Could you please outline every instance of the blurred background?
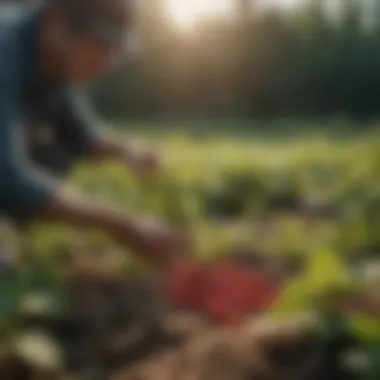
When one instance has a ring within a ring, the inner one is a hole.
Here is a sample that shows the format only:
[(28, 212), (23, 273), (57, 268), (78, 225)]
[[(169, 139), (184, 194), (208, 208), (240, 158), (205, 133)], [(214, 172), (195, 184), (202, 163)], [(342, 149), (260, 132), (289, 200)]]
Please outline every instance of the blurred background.
[[(136, 31), (131, 43), (134, 54), (122, 65), (94, 88), (93, 94), (100, 111), (109, 118), (123, 120), (137, 118), (145, 120), (204, 118), (234, 118), (231, 128), (238, 126), (236, 119), (248, 122), (244, 129), (252, 132), (260, 126), (250, 121), (255, 118), (271, 119), (300, 117), (349, 118), (363, 122), (374, 121), (378, 112), (379, 28), (380, 6), (376, 0), (211, 0), (186, 2), (182, 0), (152, 0), (145, 2), (136, 1), (139, 12), (136, 22)], [(1, 16), (10, 17), (14, 8), (29, 1), (2, 0)]]
[[(140, 139), (159, 150), (166, 164), (166, 173), (160, 178), (137, 181), (119, 164), (111, 163), (100, 166), (82, 165), (72, 173), (70, 183), (80, 186), (91, 197), (119, 205), (130, 212), (153, 214), (184, 228), (192, 237), (197, 258), (207, 262), (241, 253), (269, 257), (278, 265), (278, 258), (302, 258), (304, 270), (294, 282), (283, 284), (284, 293), (277, 306), (287, 311), (315, 308), (315, 298), (337, 289), (364, 289), (374, 296), (379, 286), (380, 220), (380, 132), (378, 121), (380, 112), (380, 2), (375, 0), (137, 0), (138, 12), (135, 31), (130, 40), (130, 53), (123, 62), (89, 89), (89, 94), (103, 119), (125, 136)], [(4, 226), (1, 233), (5, 246), (20, 259), (20, 252), (33, 251), (39, 259), (36, 274), (42, 267), (45, 278), (38, 283), (58, 284), (63, 275), (61, 261), (69, 251), (85, 252), (102, 267), (116, 272), (140, 273), (142, 263), (136, 263), (104, 235), (65, 228), (33, 226), (21, 237)], [(350, 313), (351, 330), (379, 355), (380, 297), (371, 297), (371, 313)], [(0, 18), (10, 19), (17, 8), (29, 1), (0, 1)], [(3, 330), (13, 331), (8, 319)], [(372, 367), (374, 380), (380, 373)]]
[[(380, 4), (374, 0), (225, 0), (215, 1), (151, 0), (147, 2), (137, 2), (141, 10), (136, 33), (136, 56), (115, 72), (94, 90), (94, 96), (102, 112), (112, 118), (175, 118), (184, 119), (192, 117), (229, 118), (247, 120), (246, 131), (253, 131), (260, 126), (249, 121), (253, 118), (273, 119), (299, 117), (339, 117), (366, 122), (375, 120), (378, 112), (379, 81), (379, 30)], [(238, 126), (236, 121), (231, 123), (231, 128)]]

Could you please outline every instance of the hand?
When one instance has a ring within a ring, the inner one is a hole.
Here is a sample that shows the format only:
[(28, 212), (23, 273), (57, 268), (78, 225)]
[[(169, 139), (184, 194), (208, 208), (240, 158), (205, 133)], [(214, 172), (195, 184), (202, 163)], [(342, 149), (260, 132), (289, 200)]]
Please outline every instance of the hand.
[(148, 259), (159, 265), (161, 267), (169, 267), (176, 257), (180, 256), (186, 249), (186, 242), (183, 236), (179, 233), (154, 220), (149, 220), (146, 219), (142, 220), (134, 221), (124, 229), (122, 226), (116, 233), (116, 238), (124, 245), (131, 248)]
[(152, 174), (158, 172), (161, 166), (158, 156), (152, 152), (134, 152), (127, 156), (125, 161), (127, 165), (136, 175), (141, 176)]
[(136, 254), (140, 254), (150, 261), (161, 266), (169, 265), (176, 257), (188, 251), (187, 244), (188, 243), (182, 233), (171, 229), (157, 221), (144, 219), (143, 220), (132, 218), (116, 209), (113, 209), (103, 205), (87, 201), (85, 197), (64, 191), (57, 193), (50, 203), (40, 212), (39, 216), (40, 220), (59, 221), (63, 221), (79, 227), (94, 228), (103, 230), (108, 233), (121, 244), (133, 250)]

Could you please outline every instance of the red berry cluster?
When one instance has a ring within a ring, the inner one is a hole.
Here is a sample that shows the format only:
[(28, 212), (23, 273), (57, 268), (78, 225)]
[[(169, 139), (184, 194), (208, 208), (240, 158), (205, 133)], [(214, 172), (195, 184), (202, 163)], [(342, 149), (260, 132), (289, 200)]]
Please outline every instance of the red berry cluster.
[(178, 306), (194, 309), (205, 312), (220, 323), (229, 324), (235, 324), (241, 322), (248, 314), (264, 310), (270, 306), (277, 294), (277, 288), (272, 282), (260, 273), (254, 271), (254, 270), (242, 267), (230, 261), (226, 260), (213, 263), (208, 266), (204, 267), (200, 264), (188, 262), (180, 264), (173, 269), (169, 277), (168, 286), (168, 293), (173, 302)]

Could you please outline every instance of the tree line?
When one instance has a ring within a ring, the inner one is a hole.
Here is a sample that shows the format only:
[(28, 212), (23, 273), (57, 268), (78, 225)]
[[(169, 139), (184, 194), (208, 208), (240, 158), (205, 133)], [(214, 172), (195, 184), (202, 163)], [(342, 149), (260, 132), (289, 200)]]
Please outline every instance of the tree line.
[(380, 2), (371, 0), (340, 0), (333, 11), (329, 6), (330, 0), (303, 0), (292, 12), (286, 12), (277, 7), (262, 9), (259, 4), (251, 0), (236, 0), (235, 13), (226, 18), (212, 18), (199, 20), (189, 32), (180, 31), (167, 16), (163, 0), (141, 1), (135, 28), (139, 49), (98, 82), (91, 91), (95, 100), (105, 114), (115, 117), (220, 116), (268, 117), (291, 116), (331, 116), (342, 115), (360, 118), (378, 117), (380, 98)]

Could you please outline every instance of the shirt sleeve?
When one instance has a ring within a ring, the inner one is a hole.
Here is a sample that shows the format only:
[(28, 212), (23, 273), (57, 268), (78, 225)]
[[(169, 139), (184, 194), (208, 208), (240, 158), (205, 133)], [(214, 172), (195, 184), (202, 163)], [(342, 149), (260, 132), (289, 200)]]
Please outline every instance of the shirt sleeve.
[(50, 122), (58, 132), (59, 138), (70, 151), (77, 156), (85, 156), (89, 154), (92, 147), (101, 137), (103, 133), (99, 120), (83, 93), (77, 89), (70, 88), (64, 90), (57, 105), (54, 110)]
[(18, 218), (23, 218), (28, 217), (37, 212), (51, 199), (55, 192), (57, 184), (53, 179), (37, 169), (31, 162), (28, 157), (24, 143), (21, 124), (20, 94), (21, 82), (15, 54), (11, 55), (4, 54), (1, 59), (0, 66), (0, 213), (4, 212), (7, 216)]

